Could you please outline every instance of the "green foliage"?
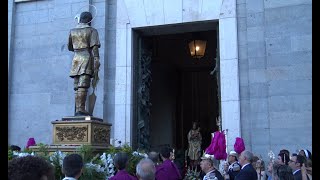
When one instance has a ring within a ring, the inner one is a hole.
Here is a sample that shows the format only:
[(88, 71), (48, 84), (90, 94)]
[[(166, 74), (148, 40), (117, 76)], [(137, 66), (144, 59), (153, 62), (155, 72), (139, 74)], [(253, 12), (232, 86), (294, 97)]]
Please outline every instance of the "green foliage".
[(32, 152), (32, 150), (28, 148), (24, 148), (22, 151), (22, 152), (31, 154)]
[(115, 154), (119, 152), (124, 152), (128, 154), (128, 164), (126, 169), (128, 173), (129, 173), (134, 176), (136, 175), (136, 166), (141, 159), (144, 158), (143, 156), (138, 154), (139, 153), (145, 153), (143, 152), (139, 152), (133, 153), (136, 151), (133, 151), (132, 146), (131, 148), (128, 144), (125, 144), (121, 147), (117, 147), (111, 146), (106, 152), (106, 154), (111, 154), (113, 158)]
[(9, 160), (13, 159), (13, 155), (14, 157), (13, 152), (9, 147), (8, 152), (8, 160)]
[(85, 169), (84, 167), (84, 170), (80, 178), (78, 179), (81, 180), (104, 180), (106, 176), (106, 174), (102, 172), (100, 173), (97, 172), (94, 168), (90, 168), (86, 167)]
[(48, 159), (49, 162), (51, 162), (51, 165), (52, 163), (55, 169), (55, 179), (62, 179), (64, 178), (64, 174), (62, 172), (62, 161), (65, 156), (65, 154), (63, 154), (58, 151), (54, 153), (45, 159)]
[(82, 157), (84, 162), (90, 162), (90, 161), (94, 156), (93, 151), (91, 147), (92, 146), (86, 145), (81, 145), (80, 147), (76, 149), (76, 153), (80, 154)]
[(132, 155), (132, 154), (131, 152), (128, 165), (127, 170), (130, 174), (135, 176), (136, 174), (136, 166), (143, 157), (141, 156), (136, 156)]
[(49, 152), (48, 149), (48, 145), (41, 143), (37, 144), (38, 147), (39, 145), (39, 151), (38, 149), (37, 155), (45, 158), (48, 159)]

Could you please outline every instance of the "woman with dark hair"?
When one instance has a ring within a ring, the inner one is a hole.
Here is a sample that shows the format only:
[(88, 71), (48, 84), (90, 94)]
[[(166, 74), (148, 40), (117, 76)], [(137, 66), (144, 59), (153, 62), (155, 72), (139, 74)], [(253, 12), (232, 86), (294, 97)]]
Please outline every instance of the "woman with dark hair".
[(280, 164), (284, 165), (288, 165), (288, 163), (290, 159), (289, 155), (286, 153), (282, 152), (278, 154), (278, 158), (276, 160), (277, 163)]
[(282, 149), (282, 151), (281, 149), (279, 153), (284, 153), (288, 155), (289, 157), (290, 155), (290, 154), (289, 150), (285, 149)]
[(258, 180), (262, 180), (263, 177), (265, 173), (265, 165), (264, 161), (260, 158), (256, 161), (255, 165), (257, 166), (255, 168), (257, 173), (258, 179)]
[(299, 154), (305, 157), (306, 157), (307, 161), (308, 159), (312, 160), (312, 155), (310, 151), (306, 149), (303, 149), (299, 151)]
[(307, 173), (309, 177), (312, 177), (312, 155), (310, 151), (306, 149), (302, 149), (304, 150), (300, 150), (299, 153), (301, 155), (305, 157), (306, 158), (306, 162), (305, 167)]

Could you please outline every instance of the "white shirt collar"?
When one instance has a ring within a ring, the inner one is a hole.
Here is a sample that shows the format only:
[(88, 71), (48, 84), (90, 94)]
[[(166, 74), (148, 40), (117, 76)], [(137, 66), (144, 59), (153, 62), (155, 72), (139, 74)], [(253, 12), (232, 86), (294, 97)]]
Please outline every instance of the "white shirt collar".
[(212, 170), (207, 173), (206, 172), (206, 177), (208, 175), (216, 169), (214, 169)]
[(293, 175), (297, 173), (300, 169), (298, 169), (294, 171), (293, 174)]
[(251, 163), (247, 163), (243, 165), (241, 169), (242, 169), (246, 166), (250, 164)]
[(62, 180), (78, 180), (72, 177), (66, 177)]

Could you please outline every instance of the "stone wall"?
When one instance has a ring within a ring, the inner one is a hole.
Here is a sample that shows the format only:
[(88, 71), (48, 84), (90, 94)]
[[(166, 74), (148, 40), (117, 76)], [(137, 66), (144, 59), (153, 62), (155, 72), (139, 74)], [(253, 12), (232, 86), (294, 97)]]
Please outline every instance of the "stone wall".
[(297, 149), (305, 148), (312, 149), (312, 105), (312, 61), (311, 57), (312, 53), (311, 41), (312, 33), (311, 11), (312, 5), (311, 0), (287, 0), (283, 1), (273, 0), (238, 0), (237, 5), (238, 27), (238, 38), (240, 81), (241, 117), (241, 132), (246, 144), (253, 152), (266, 157), (269, 150), (278, 153), (280, 149), (285, 148), (294, 153)]

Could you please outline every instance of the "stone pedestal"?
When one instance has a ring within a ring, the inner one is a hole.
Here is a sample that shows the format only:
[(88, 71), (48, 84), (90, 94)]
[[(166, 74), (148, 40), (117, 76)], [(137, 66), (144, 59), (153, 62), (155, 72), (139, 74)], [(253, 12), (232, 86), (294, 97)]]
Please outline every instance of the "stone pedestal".
[(69, 117), (65, 117), (60, 121), (52, 121), (53, 127), (53, 145), (86, 145), (106, 147), (110, 146), (110, 132), (111, 124), (103, 122), (103, 120), (99, 118), (91, 116), (71, 116)]
[[(111, 124), (103, 122), (103, 120), (99, 118), (92, 116), (71, 116), (67, 117), (63, 117), (62, 120), (52, 121), (53, 127), (53, 144), (47, 146), (47, 151), (51, 154), (59, 150), (66, 153), (72, 153), (78, 151), (76, 150), (82, 146), (80, 145), (87, 145), (91, 147), (93, 153), (101, 153), (107, 150), (110, 145), (110, 136)], [(30, 146), (29, 148), (35, 152), (39, 152), (41, 148), (40, 146)]]

